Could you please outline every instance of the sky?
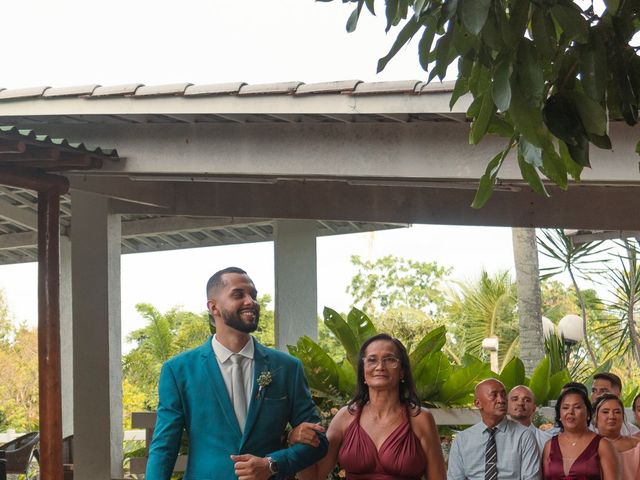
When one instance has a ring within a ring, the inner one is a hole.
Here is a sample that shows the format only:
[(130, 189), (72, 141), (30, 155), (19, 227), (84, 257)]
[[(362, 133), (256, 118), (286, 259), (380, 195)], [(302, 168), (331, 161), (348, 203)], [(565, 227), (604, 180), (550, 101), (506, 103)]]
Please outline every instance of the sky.
[[(427, 79), (418, 64), (416, 43), (402, 49), (381, 75), (375, 72), (378, 58), (386, 54), (396, 34), (384, 35), (384, 19), (363, 14), (356, 33), (346, 34), (345, 23), (354, 5), (338, 1), (327, 3), (308, 0), (183, 0), (179, 2), (156, 0), (112, 0), (108, 2), (23, 0), (2, 5), (5, 21), (0, 35), (6, 40), (0, 86), (11, 89), (43, 85), (57, 87), (92, 84), (109, 85), (136, 83), (155, 85), (187, 82), (197, 84), (232, 82), (263, 83), (289, 81), (315, 82), (350, 79), (369, 81)], [(418, 226), (390, 231), (318, 238), (318, 311), (325, 305), (340, 310), (352, 304), (345, 290), (355, 272), (349, 259), (353, 254), (372, 260), (390, 254), (452, 267), (455, 279), (466, 280), (477, 277), (483, 267), (492, 272), (513, 267), (510, 229), (449, 226)], [(149, 302), (162, 311), (178, 305), (195, 312), (205, 311), (204, 285), (214, 270), (233, 264), (247, 269), (261, 293), (273, 293), (273, 243), (268, 243), (206, 248), (169, 252), (126, 255), (122, 257), (122, 319), (124, 336), (144, 324), (135, 310), (135, 303)], [(0, 266), (0, 282), (15, 320), (37, 324), (37, 265), (31, 264)]]

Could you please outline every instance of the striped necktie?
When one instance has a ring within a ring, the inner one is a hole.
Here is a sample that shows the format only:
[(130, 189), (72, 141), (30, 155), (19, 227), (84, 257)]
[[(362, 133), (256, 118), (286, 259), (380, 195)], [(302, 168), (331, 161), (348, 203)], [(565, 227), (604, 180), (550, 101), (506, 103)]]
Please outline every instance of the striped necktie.
[(486, 446), (485, 461), (485, 480), (496, 480), (498, 475), (497, 462), (497, 451), (495, 438), (495, 434), (497, 430), (497, 426), (492, 428), (487, 428), (486, 431), (489, 435)]

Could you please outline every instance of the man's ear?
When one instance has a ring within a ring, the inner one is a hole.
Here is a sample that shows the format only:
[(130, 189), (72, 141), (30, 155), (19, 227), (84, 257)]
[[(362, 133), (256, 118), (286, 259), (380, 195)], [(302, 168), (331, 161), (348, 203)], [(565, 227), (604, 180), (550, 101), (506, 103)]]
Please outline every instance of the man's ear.
[(479, 409), (480, 407), (480, 403), (478, 399), (476, 397), (474, 400), (474, 406)]
[(215, 299), (209, 299), (207, 302), (207, 306), (209, 314), (213, 317), (220, 314), (219, 313)]

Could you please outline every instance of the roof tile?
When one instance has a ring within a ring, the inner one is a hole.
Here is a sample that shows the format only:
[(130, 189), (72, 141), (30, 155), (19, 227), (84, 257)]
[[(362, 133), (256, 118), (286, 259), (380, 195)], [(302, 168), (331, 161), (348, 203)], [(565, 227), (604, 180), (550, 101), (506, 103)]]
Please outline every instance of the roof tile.
[(402, 81), (394, 81), (372, 82), (361, 83), (357, 85), (353, 95), (384, 94), (410, 93), (414, 93), (416, 86), (421, 82), (418, 80), (406, 80)]
[(84, 96), (92, 95), (93, 91), (100, 85), (92, 84), (94, 85), (73, 86), (69, 87), (65, 87), (49, 88), (43, 92), (42, 97), (47, 98), (61, 97)]
[(45, 91), (51, 87), (45, 86), (40, 87), (32, 87), (20, 89), (10, 89), (4, 90), (0, 92), (0, 100), (38, 97), (42, 96)]
[(304, 84), (301, 82), (294, 81), (292, 82), (285, 82), (265, 84), (246, 85), (241, 88), (239, 94), (240, 96), (251, 95), (261, 95), (284, 94), (294, 94), (299, 87)]
[(184, 93), (185, 96), (212, 96), (219, 95), (238, 94), (242, 87), (248, 84), (244, 82), (232, 82), (230, 83), (213, 84), (195, 85), (191, 85), (187, 87)]
[(191, 86), (191, 83), (181, 83), (177, 84), (173, 84), (153, 86), (143, 86), (138, 88), (135, 93), (135, 97), (152, 96), (160, 96), (179, 95), (183, 95), (187, 87)]
[(337, 81), (307, 84), (303, 84), (298, 87), (296, 91), (296, 95), (307, 94), (337, 93), (351, 93), (356, 89), (357, 85), (361, 84), (362, 80), (346, 80), (342, 81)]
[(134, 95), (139, 88), (145, 85), (137, 83), (133, 83), (131, 84), (127, 84), (111, 86), (100, 86), (95, 89), (92, 94), (90, 98), (97, 98), (117, 96), (121, 96)]

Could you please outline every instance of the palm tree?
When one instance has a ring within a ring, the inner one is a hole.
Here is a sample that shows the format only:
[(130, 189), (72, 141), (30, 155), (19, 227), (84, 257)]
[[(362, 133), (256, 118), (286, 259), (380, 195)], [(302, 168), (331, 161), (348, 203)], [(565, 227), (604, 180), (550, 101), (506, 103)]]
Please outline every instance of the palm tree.
[(585, 299), (577, 282), (577, 278), (589, 279), (595, 274), (600, 273), (600, 269), (593, 266), (602, 263), (602, 259), (596, 257), (605, 251), (602, 247), (603, 241), (593, 241), (577, 244), (561, 229), (543, 229), (537, 240), (540, 248), (540, 253), (557, 262), (556, 266), (543, 269), (542, 280), (566, 271), (570, 277), (580, 305), (585, 333), (585, 346), (594, 367), (598, 368), (598, 362), (590, 343), (587, 333), (587, 311)]
[(535, 228), (512, 228), (512, 238), (517, 287), (517, 300), (519, 321), (520, 357), (524, 364), (526, 373), (530, 375), (544, 356), (544, 341), (542, 333), (541, 298), (538, 257)]
[(495, 336), (499, 338), (499, 357), (500, 365), (504, 366), (515, 354), (518, 343), (518, 328), (516, 320), (516, 302), (515, 287), (508, 271), (499, 272), (491, 276), (483, 269), (478, 282), (460, 283), (458, 291), (451, 291), (447, 311), (447, 316), (462, 353), (469, 353), (476, 356), (483, 356), (482, 339)]

